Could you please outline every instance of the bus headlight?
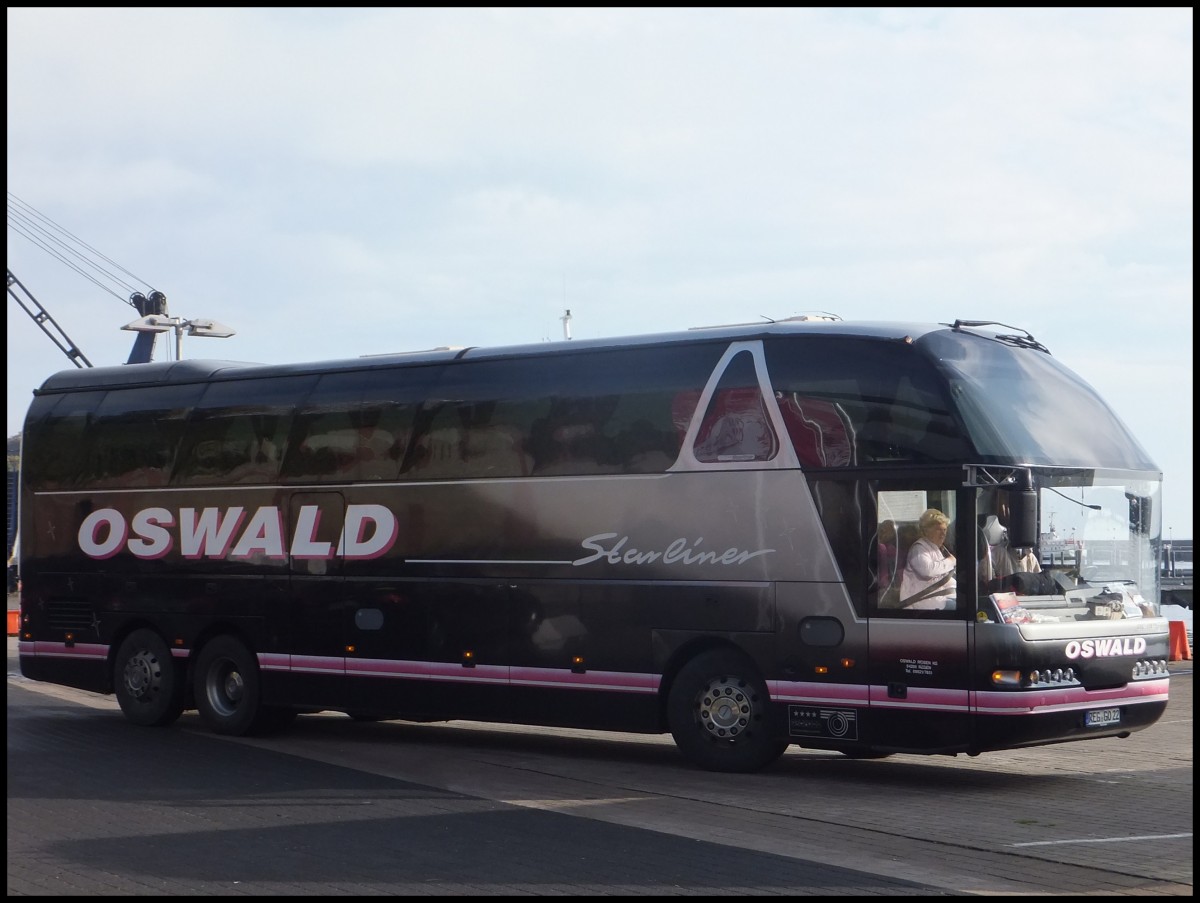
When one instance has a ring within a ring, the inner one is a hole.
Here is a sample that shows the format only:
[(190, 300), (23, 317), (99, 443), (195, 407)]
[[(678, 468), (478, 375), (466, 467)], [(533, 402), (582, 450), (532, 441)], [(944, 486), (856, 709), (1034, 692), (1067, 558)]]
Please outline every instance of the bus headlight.
[(1021, 682), (1021, 672), (1016, 671), (998, 670), (992, 673), (993, 683), (997, 686), (1032, 686), (1050, 684), (1068, 684), (1077, 682), (1077, 675), (1072, 667), (1034, 670), (1030, 671), (1025, 682)]
[(1134, 678), (1165, 674), (1169, 672), (1168, 663), (1164, 660), (1147, 660), (1135, 662), (1132, 673)]

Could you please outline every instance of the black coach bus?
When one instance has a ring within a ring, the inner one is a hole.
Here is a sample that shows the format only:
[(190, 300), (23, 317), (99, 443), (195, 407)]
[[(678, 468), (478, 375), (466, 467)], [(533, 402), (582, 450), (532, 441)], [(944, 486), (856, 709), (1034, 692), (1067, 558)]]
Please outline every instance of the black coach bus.
[[(629, 338), (430, 351), (276, 367), (198, 360), (61, 371), (36, 390), (23, 431), (20, 662), (25, 677), (115, 695), (130, 722), (166, 726), (191, 707), (214, 732), (237, 735), (279, 729), (299, 714), (333, 710), (363, 719), (465, 720), (671, 734), (689, 761), (715, 771), (756, 771), (794, 745), (870, 758), (902, 753), (960, 754), (1127, 734), (1155, 723), (1168, 704), (1168, 623), (1159, 615), (1160, 470), (1100, 397), (1023, 330), (975, 321), (923, 325), (798, 319)], [(917, 595), (902, 587), (933, 548), (943, 560), (937, 586)], [(996, 568), (997, 541), (1007, 540), (1008, 567)], [(924, 547), (923, 526), (945, 531)]]

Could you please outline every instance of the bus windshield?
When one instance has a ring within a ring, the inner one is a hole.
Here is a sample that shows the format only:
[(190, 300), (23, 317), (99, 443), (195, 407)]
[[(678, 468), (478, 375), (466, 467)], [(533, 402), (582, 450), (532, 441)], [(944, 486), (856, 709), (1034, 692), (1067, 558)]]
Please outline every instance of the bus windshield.
[(1121, 468), (1144, 471), (1158, 471), (1152, 459), (1093, 388), (1049, 354), (1023, 349), (1018, 353), (1004, 343), (984, 341), (960, 332), (946, 331), (928, 334), (922, 342), (937, 361), (948, 380), (951, 395), (982, 462)]
[(1039, 544), (1020, 548), (1008, 542), (1008, 515), (1004, 491), (979, 489), (978, 551), (981, 610), (1010, 623), (1132, 619), (1158, 615), (1157, 581), (1160, 496), (1161, 484), (1150, 480), (1098, 475), (1090, 471), (1038, 473)]

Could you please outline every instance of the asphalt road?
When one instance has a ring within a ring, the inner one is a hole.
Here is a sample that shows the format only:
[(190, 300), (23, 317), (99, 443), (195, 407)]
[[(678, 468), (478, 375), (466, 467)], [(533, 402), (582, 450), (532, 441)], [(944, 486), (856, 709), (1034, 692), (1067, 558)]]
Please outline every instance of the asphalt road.
[(1192, 663), (1173, 663), (1171, 704), (1160, 723), (1131, 737), (958, 758), (902, 756), (870, 762), (796, 750), (757, 775), (715, 775), (688, 767), (667, 738), (465, 724), (360, 723), (335, 715), (304, 716), (285, 736), (250, 740), (218, 737), (205, 731), (191, 712), (167, 730), (126, 724), (113, 699), (26, 681), (17, 672), (14, 638), (8, 638), (8, 895), (819, 895), (1192, 895)]

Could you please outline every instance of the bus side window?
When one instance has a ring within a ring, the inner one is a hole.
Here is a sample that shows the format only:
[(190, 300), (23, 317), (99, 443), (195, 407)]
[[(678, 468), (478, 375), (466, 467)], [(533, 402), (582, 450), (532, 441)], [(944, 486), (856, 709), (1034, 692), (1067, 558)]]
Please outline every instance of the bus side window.
[(399, 416), (385, 414), (378, 425), (362, 426), (359, 431), (359, 445), (357, 450), (358, 466), (358, 478), (365, 480), (391, 480), (397, 477), (401, 461), (410, 440), (410, 423), (401, 421)]
[(681, 447), (688, 428), (695, 414), (701, 393), (700, 389), (680, 391), (673, 397), (671, 416), (676, 433), (677, 445)]
[[(906, 344), (886, 345), (855, 337), (808, 337), (796, 340), (769, 339), (764, 343), (768, 368), (799, 457), (831, 467), (873, 463), (955, 462), (969, 455), (969, 443), (951, 411), (952, 407), (942, 381), (929, 360), (914, 354)], [(791, 413), (803, 420), (787, 420), (793, 399), (801, 409)], [(809, 402), (818, 399), (835, 410), (820, 410)], [(846, 434), (842, 436), (835, 421), (841, 420)]]
[(462, 403), (457, 408), (462, 427), (461, 446), (462, 476), (466, 478), (502, 478), (529, 475), (533, 460), (524, 451), (524, 438), (518, 429), (502, 419), (513, 414), (507, 405), (502, 408), (498, 402), (490, 399)]
[(241, 484), (271, 482), (278, 476), (281, 460), (279, 448), (273, 437), (273, 430), (262, 422), (263, 417), (251, 415), (232, 419), (224, 441), (220, 477), (224, 481)]
[(86, 458), (84, 479), (96, 488), (143, 487), (160, 487), (168, 484), (188, 415), (201, 393), (201, 387), (194, 385), (164, 387), (148, 397), (153, 400), (148, 402), (140, 389), (110, 390), (96, 412), (91, 428), (85, 436)]
[(595, 421), (581, 417), (551, 418), (544, 423), (534, 424), (533, 440), (537, 454), (534, 462), (533, 473), (540, 475), (588, 474), (616, 472), (615, 451)]
[(704, 463), (739, 461), (766, 461), (774, 457), (778, 450), (778, 442), (766, 412), (760, 390), (755, 388), (719, 389), (714, 395), (700, 427), (694, 445), (694, 453), (697, 460)]
[(25, 441), (40, 452), (35, 456), (26, 456), (21, 462), (23, 481), (32, 488), (42, 490), (66, 489), (76, 484), (80, 479), (84, 470), (85, 438), (88, 434), (92, 413), (104, 398), (104, 392), (88, 392), (54, 396), (35, 397), (27, 415)]
[(648, 419), (639, 418), (618, 434), (615, 441), (617, 461), (624, 473), (651, 473), (664, 472), (673, 464), (678, 453), (678, 448), (671, 449), (671, 436), (667, 431), (656, 429)]
[(898, 608), (900, 599), (899, 592), (901, 579), (907, 559), (909, 549), (919, 536), (919, 531), (916, 524), (911, 522), (888, 522), (893, 525), (893, 533), (889, 538), (882, 524), (878, 536), (876, 555), (876, 572), (879, 577), (877, 584), (877, 603), (879, 608)]
[(354, 472), (354, 478), (366, 481), (395, 480), (400, 475), (406, 455), (413, 440), (414, 426), (421, 408), (421, 396), (428, 386), (429, 374), (422, 374), (417, 378), (401, 380), (392, 378), (377, 381), (367, 385), (361, 400), (352, 411), (352, 421), (357, 430)]
[(580, 395), (573, 397), (556, 399), (548, 414), (531, 425), (531, 444), (534, 454), (533, 473), (537, 475), (556, 475), (614, 473), (620, 470), (616, 457), (615, 443), (605, 430), (617, 407), (619, 399), (617, 395)]
[[(732, 356), (721, 374), (695, 436), (692, 452), (700, 463), (757, 462), (770, 460), (778, 454), (780, 444), (765, 405), (752, 354), (748, 351), (740, 351)], [(688, 393), (682, 393), (676, 399), (674, 420), (686, 430), (688, 426), (680, 415), (689, 407), (694, 410), (696, 403), (685, 400)]]
[(184, 484), (219, 483), (237, 467), (246, 463), (249, 457), (248, 436), (238, 436), (238, 420), (227, 412), (209, 410), (189, 423), (189, 435), (176, 466), (176, 478)]
[(296, 417), (296, 429), (283, 465), (283, 472), (288, 478), (329, 479), (348, 478), (353, 471), (358, 443), (358, 432), (352, 425), (348, 414), (342, 412), (329, 414), (315, 412)]
[(463, 455), (466, 468), (464, 476), (495, 477), (527, 476), (532, 468), (532, 458), (523, 451), (523, 437), (512, 427), (500, 425), (473, 428), (467, 433)]
[(101, 488), (129, 486), (156, 487), (166, 485), (169, 465), (168, 452), (154, 420), (139, 422), (117, 418), (105, 418), (95, 425), (89, 437), (89, 451), (85, 473), (88, 484)]
[(829, 471), (808, 478), (817, 513), (844, 580), (852, 604), (859, 615), (866, 616), (871, 605), (875, 600), (872, 583), (874, 556), (868, 545), (863, 523), (864, 511), (869, 510), (871, 503), (869, 487), (865, 481), (846, 477), (842, 471)]
[(777, 399), (788, 433), (801, 466), (807, 468), (853, 466), (856, 462), (856, 443), (854, 427), (841, 404), (802, 396), (795, 393), (777, 392)]
[(214, 485), (222, 483), (245, 485), (274, 482), (278, 479), (282, 462), (286, 455), (294, 398), (305, 391), (315, 377), (288, 377), (252, 381), (232, 380), (209, 383), (191, 411), (182, 433), (179, 451), (175, 457), (171, 481), (173, 485)]
[(463, 426), (455, 404), (443, 402), (430, 411), (423, 412), (423, 425), (415, 430), (412, 446), (406, 460), (403, 475), (408, 478), (423, 480), (455, 478), (463, 475), (462, 445), (463, 441)]

